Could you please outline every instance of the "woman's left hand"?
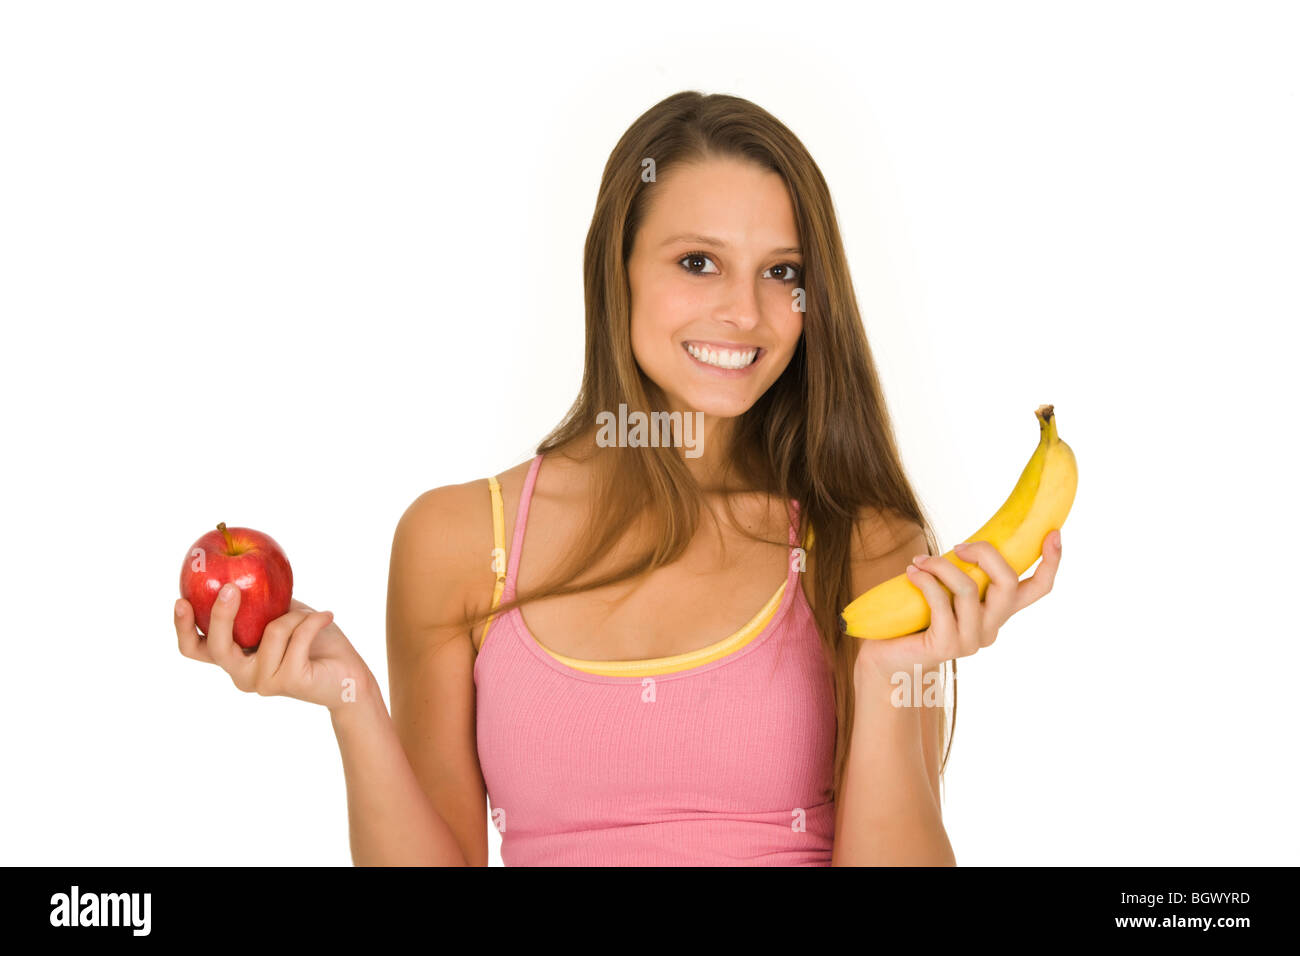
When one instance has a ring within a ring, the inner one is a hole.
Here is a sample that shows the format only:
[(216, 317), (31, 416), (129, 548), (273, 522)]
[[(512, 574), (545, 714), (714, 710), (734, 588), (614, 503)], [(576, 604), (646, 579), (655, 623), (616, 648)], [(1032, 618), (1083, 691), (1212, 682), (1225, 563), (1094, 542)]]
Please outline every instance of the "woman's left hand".
[(998, 549), (988, 541), (975, 541), (954, 549), (960, 559), (979, 566), (991, 579), (984, 598), (981, 602), (976, 581), (965, 571), (941, 556), (917, 556), (907, 571), (908, 577), (921, 591), (930, 607), (931, 623), (927, 630), (894, 639), (862, 640), (856, 665), (859, 672), (888, 681), (901, 670), (910, 677), (915, 664), (929, 668), (951, 659), (975, 654), (978, 650), (992, 645), (1005, 622), (1014, 614), (1051, 592), (1061, 557), (1059, 530), (1052, 530), (1046, 537), (1041, 562), (1035, 573), (1023, 583)]

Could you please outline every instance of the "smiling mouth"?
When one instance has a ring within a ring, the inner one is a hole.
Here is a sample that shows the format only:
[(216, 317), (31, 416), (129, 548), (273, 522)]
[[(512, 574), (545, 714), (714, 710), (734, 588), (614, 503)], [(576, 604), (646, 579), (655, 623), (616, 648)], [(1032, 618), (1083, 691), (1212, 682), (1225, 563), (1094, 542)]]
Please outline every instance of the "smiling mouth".
[(764, 354), (765, 350), (760, 347), (752, 347), (748, 349), (728, 349), (716, 348), (691, 342), (683, 342), (683, 349), (697, 361), (708, 366), (724, 370), (742, 370), (751, 366)]

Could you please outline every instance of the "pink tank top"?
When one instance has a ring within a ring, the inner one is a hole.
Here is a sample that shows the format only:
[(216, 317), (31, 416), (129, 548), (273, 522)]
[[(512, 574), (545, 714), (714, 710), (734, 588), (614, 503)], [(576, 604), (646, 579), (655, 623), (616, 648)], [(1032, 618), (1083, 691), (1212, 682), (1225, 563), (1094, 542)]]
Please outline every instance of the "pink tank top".
[[(485, 623), (475, 664), (477, 750), (505, 865), (607, 866), (830, 865), (835, 805), (826, 796), (831, 785), (835, 724), (831, 678), (799, 576), (798, 502), (791, 501), (790, 558), (786, 581), (746, 626), (722, 641), (680, 656), (637, 661), (588, 661), (557, 655), (533, 639), (518, 608)], [(542, 456), (532, 461), (521, 495), (507, 567), (503, 575), (504, 524), (499, 485), (492, 477), (498, 584), (492, 606), (513, 599), (531, 497)]]

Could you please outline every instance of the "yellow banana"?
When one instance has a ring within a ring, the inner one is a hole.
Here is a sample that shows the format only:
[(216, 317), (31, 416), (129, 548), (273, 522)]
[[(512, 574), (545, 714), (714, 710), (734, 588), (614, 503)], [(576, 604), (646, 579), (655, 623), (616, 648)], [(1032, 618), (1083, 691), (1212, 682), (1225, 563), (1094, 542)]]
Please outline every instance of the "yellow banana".
[[(1071, 508), (1077, 487), (1077, 464), (1071, 447), (1059, 439), (1052, 405), (1042, 405), (1034, 412), (1040, 424), (1040, 441), (1009, 497), (995, 515), (968, 540), (987, 541), (995, 546), (1019, 576), (1041, 556), (1043, 543), (1048, 532), (1061, 527)], [(903, 573), (874, 587), (854, 599), (840, 614), (841, 630), (848, 635), (864, 639), (890, 639), (925, 630), (930, 625), (930, 609), (922, 591)], [(942, 557), (966, 572), (978, 583), (978, 598), (982, 601), (992, 580), (979, 566), (962, 560), (950, 551)]]

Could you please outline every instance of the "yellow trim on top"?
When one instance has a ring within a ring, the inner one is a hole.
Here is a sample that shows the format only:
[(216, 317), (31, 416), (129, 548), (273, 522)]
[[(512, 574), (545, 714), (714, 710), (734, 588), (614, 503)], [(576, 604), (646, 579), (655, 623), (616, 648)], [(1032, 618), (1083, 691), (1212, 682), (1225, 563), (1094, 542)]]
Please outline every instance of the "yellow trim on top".
[[(494, 541), (493, 563), (497, 561), (499, 556), (502, 566), (497, 575), (490, 609), (494, 611), (498, 604), (506, 581), (508, 566), (508, 556), (505, 550), (504, 523), (504, 512), (500, 486), (495, 476), (489, 476), (488, 480), (493, 504)], [(477, 645), (480, 649), (485, 640), (494, 614), (490, 614), (485, 622)]]
[(532, 642), (562, 664), (589, 673), (608, 676), (645, 676), (666, 674), (703, 665), (738, 651), (762, 632), (781, 605), (788, 582), (783, 582), (764, 607), (745, 625), (732, 635), (706, 647), (676, 655), (651, 659), (616, 661), (597, 661), (572, 658), (553, 651), (538, 642), (531, 634), (526, 635)]
[[(608, 676), (647, 676), (671, 673), (703, 665), (737, 651), (760, 634), (781, 606), (788, 581), (788, 577), (751, 620), (730, 636), (699, 649), (672, 656), (638, 660), (608, 661), (586, 660), (566, 656), (544, 647), (523, 624), (526, 638), (561, 664), (589, 673)], [(499, 484), (494, 476), (489, 476), (488, 480), (492, 497), (495, 548), (507, 563), (504, 535), (504, 508)], [(493, 611), (498, 606), (506, 578), (506, 568), (497, 575), (491, 607)], [(495, 615), (488, 615), (479, 642), (480, 649)], [(805, 549), (812, 545), (812, 528), (807, 527)]]

